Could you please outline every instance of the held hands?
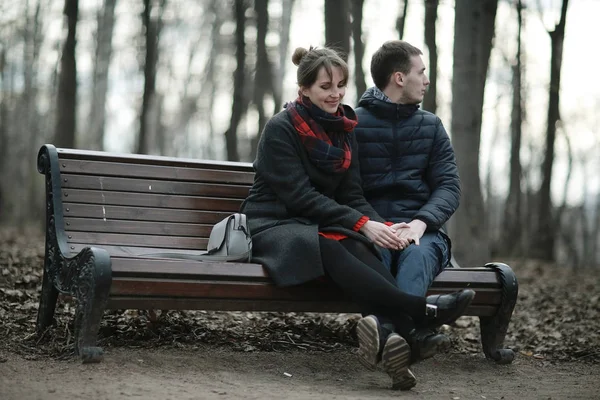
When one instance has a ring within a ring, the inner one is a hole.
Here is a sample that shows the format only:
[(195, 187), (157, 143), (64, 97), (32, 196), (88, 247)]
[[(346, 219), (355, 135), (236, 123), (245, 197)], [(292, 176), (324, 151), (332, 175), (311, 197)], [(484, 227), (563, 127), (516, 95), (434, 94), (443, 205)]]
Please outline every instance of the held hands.
[(369, 219), (360, 229), (361, 232), (375, 243), (381, 247), (396, 250), (401, 250), (405, 248), (410, 244), (408, 239), (403, 237), (398, 236), (396, 230), (382, 223), (370, 220)]
[(420, 239), (423, 235), (427, 227), (426, 223), (420, 220), (416, 219), (407, 224), (403, 222), (395, 224), (391, 226), (392, 229), (399, 238), (403, 238), (416, 245), (420, 245)]

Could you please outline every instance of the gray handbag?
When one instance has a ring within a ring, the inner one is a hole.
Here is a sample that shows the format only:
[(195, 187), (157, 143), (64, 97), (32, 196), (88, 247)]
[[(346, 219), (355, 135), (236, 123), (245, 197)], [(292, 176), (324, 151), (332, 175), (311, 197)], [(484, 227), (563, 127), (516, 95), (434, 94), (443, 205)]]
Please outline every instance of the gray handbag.
[(209, 238), (206, 255), (210, 256), (212, 259), (224, 261), (242, 261), (247, 262), (251, 260), (252, 244), (250, 233), (247, 224), (247, 219), (246, 214), (236, 213), (227, 217), (215, 225), (212, 229)]
[(167, 252), (144, 254), (144, 256), (188, 259), (199, 261), (225, 261), (250, 262), (252, 253), (252, 242), (249, 230), (247, 224), (247, 218), (245, 214), (238, 213), (234, 213), (216, 224), (212, 227), (207, 246), (207, 252), (199, 254), (179, 253), (169, 253)]

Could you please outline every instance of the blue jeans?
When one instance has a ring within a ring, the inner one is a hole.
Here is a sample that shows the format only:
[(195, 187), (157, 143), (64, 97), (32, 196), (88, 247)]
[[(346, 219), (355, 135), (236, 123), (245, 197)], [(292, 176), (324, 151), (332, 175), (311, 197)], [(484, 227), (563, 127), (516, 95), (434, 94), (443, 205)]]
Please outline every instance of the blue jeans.
[(425, 296), (429, 287), (437, 275), (449, 264), (450, 256), (449, 244), (446, 238), (442, 233), (436, 232), (426, 232), (420, 240), (420, 245), (410, 244), (405, 250), (398, 251), (382, 248), (380, 248), (384, 265), (394, 274), (398, 288), (409, 294), (421, 296)]

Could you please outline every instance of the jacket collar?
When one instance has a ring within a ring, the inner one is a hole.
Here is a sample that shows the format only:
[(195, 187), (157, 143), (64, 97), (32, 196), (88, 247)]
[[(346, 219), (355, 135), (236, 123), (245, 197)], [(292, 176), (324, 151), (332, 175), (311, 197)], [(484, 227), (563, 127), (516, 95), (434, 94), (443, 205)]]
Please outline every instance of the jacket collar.
[(363, 107), (379, 118), (395, 120), (405, 119), (411, 116), (419, 109), (419, 105), (406, 105), (393, 103), (378, 87), (371, 87), (362, 96), (358, 104), (358, 107)]

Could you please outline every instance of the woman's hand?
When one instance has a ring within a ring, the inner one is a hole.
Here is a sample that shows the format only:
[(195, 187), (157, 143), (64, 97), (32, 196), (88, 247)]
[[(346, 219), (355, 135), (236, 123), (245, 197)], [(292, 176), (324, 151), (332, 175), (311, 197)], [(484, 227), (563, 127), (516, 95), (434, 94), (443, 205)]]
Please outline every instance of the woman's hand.
[(382, 223), (370, 220), (369, 219), (360, 229), (361, 232), (379, 246), (390, 249), (399, 250), (406, 248), (410, 243), (407, 238), (398, 237), (393, 229)]

